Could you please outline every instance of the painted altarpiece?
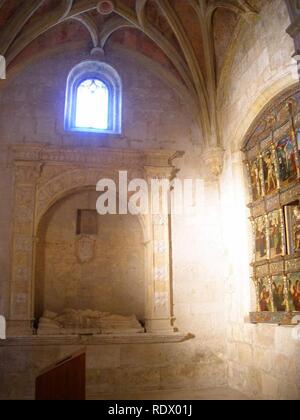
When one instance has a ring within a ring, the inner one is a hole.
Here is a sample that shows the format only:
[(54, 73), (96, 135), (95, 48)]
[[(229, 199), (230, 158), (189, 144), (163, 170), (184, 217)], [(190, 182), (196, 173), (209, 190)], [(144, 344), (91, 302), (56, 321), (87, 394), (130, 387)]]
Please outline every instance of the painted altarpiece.
[(253, 277), (256, 293), (256, 304), (257, 312), (250, 313), (250, 320), (255, 323), (260, 322), (284, 324), (290, 324), (300, 310), (298, 295), (300, 300), (300, 155), (299, 151), (300, 133), (300, 92), (298, 87), (292, 89), (281, 95), (270, 104), (257, 119), (248, 132), (243, 150), (246, 157), (245, 162), (251, 200), (248, 206), (250, 210), (253, 229), (253, 259), (252, 263)]

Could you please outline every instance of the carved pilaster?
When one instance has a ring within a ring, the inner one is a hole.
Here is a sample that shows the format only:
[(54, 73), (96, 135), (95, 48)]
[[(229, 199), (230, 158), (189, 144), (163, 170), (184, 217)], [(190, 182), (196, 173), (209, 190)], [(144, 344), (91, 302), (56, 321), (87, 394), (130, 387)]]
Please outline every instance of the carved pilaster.
[(34, 236), (34, 225), (35, 205), (36, 187), (40, 172), (40, 164), (36, 162), (17, 162), (15, 164), (15, 174), (13, 232), (12, 253), (10, 315), (8, 323), (8, 334), (10, 335), (31, 333), (32, 309), (32, 292)]
[[(146, 331), (152, 333), (171, 333), (175, 331), (172, 326), (171, 303), (170, 252), (169, 199), (169, 191), (161, 189), (158, 197), (153, 194), (153, 181), (161, 182), (170, 180), (173, 176), (174, 172), (172, 167), (153, 167), (147, 166), (145, 170), (149, 186), (149, 195), (151, 234), (152, 239), (149, 245), (153, 263), (151, 276), (149, 279), (150, 283), (148, 289), (150, 293), (148, 310), (146, 322)], [(159, 209), (156, 201), (159, 201)]]

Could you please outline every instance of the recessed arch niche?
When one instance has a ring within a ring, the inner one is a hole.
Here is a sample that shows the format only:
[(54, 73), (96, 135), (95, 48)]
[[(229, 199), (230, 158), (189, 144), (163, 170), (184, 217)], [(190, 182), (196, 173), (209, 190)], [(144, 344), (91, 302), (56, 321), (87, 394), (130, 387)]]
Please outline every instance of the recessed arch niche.
[[(126, 170), (129, 180), (136, 178), (145, 179), (151, 186), (151, 179), (172, 178), (177, 171), (172, 162), (182, 156), (181, 152), (167, 150), (147, 151), (100, 148), (89, 150), (73, 147), (65, 148), (31, 145), (13, 147), (12, 156), (14, 167), (14, 223), (12, 237), (10, 296), (10, 313), (8, 321), (8, 336), (28, 336), (34, 333), (32, 327), (35, 320), (35, 266), (37, 257), (36, 248), (40, 223), (50, 209), (70, 194), (92, 187), (95, 191), (98, 181), (104, 178), (114, 180), (118, 186), (119, 172)], [(173, 320), (172, 273), (170, 254), (171, 245), (170, 230), (170, 219), (164, 214), (149, 214), (138, 217), (143, 234), (145, 258), (145, 322), (146, 332), (166, 335), (174, 332)]]
[[(44, 311), (48, 310), (59, 313), (66, 309), (84, 310), (88, 309), (104, 312), (129, 316), (134, 314), (143, 324), (145, 320), (146, 279), (145, 246), (143, 227), (139, 218), (132, 215), (100, 215), (95, 211), (98, 194), (93, 186), (71, 191), (54, 203), (42, 217), (38, 226), (35, 256), (35, 270), (34, 317), (36, 321), (42, 316)], [(93, 212), (96, 223), (95, 230), (91, 235), (77, 231), (77, 219), (79, 210), (88, 210)], [(81, 255), (83, 242), (89, 248)]]

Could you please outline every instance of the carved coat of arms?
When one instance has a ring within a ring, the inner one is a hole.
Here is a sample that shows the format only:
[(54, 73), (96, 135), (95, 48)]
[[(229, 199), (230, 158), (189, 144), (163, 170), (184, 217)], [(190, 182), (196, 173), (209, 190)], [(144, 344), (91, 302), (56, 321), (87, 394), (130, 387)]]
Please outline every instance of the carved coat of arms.
[(88, 236), (82, 236), (77, 240), (76, 245), (76, 256), (78, 260), (81, 264), (84, 264), (92, 261), (94, 257), (95, 253), (95, 240), (92, 238)]

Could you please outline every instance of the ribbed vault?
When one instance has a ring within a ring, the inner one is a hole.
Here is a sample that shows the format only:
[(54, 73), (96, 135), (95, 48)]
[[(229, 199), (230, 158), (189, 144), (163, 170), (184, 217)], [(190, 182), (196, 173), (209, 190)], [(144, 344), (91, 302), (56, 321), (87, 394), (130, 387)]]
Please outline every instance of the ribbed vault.
[[(216, 103), (218, 84), (221, 79), (222, 68), (242, 22), (247, 25), (259, 12), (261, 0), (113, 0), (107, 1), (87, 0), (0, 0), (0, 54), (4, 55), (9, 66), (23, 54), (30, 55), (30, 49), (35, 42), (51, 33), (53, 42), (53, 31), (61, 31), (66, 42), (79, 37), (83, 29), (89, 36), (88, 46), (91, 50), (105, 53), (107, 42), (119, 42), (141, 54), (153, 61), (153, 68), (173, 86), (184, 100), (201, 128), (205, 145), (216, 147), (220, 145), (218, 130)], [(44, 38), (43, 48), (48, 45)]]

